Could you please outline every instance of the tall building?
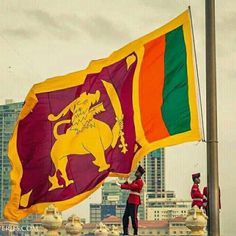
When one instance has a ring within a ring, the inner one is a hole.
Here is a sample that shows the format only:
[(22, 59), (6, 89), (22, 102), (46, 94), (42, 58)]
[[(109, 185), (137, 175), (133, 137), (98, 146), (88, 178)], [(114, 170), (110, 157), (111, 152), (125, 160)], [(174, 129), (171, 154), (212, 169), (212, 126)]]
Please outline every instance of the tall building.
[(149, 198), (159, 198), (164, 197), (165, 190), (165, 157), (164, 148), (162, 148), (154, 151), (148, 154), (140, 163), (144, 168), (146, 171), (143, 177), (144, 180), (146, 185), (146, 197)]
[[(11, 166), (8, 157), (8, 151), (7, 153), (9, 139), (11, 138), (15, 123), (23, 104), (22, 102), (17, 103), (13, 103), (13, 101), (9, 99), (7, 99), (5, 105), (0, 105), (0, 218), (3, 218), (3, 212), (5, 204), (8, 202), (11, 188), (9, 175), (10, 175)], [(35, 215), (32, 215), (22, 220), (21, 224), (26, 224), (36, 217)]]
[(9, 162), (7, 150), (8, 146), (8, 143), (13, 131), (14, 125), (22, 106), (22, 103), (9, 103), (13, 101), (7, 100), (5, 105), (1, 105), (0, 108), (0, 218), (3, 218), (3, 212), (5, 204), (8, 202), (10, 193), (10, 186), (9, 173), (11, 169), (10, 163)]
[(149, 220), (170, 220), (174, 218), (179, 216), (184, 217), (186, 216), (188, 211), (191, 207), (191, 201), (187, 200), (180, 200), (176, 198), (174, 191), (166, 190), (165, 173), (165, 153), (163, 148), (154, 151), (150, 153), (141, 161), (141, 165), (145, 168), (146, 171), (144, 175), (144, 180), (146, 184), (145, 198), (144, 203), (144, 215), (145, 213), (144, 219)]

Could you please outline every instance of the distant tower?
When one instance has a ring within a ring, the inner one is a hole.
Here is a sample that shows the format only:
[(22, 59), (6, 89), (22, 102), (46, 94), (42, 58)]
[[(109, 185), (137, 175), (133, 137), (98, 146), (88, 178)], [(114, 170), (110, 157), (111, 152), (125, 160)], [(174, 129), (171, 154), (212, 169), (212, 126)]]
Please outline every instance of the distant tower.
[(143, 177), (144, 180), (146, 184), (146, 197), (149, 198), (161, 198), (163, 193), (165, 192), (165, 157), (164, 148), (162, 148), (154, 151), (150, 153), (141, 161), (141, 165), (145, 168), (146, 171)]
[[(8, 157), (8, 151), (7, 153), (9, 139), (11, 138), (16, 121), (23, 105), (22, 101), (18, 103), (13, 103), (13, 100), (9, 99), (7, 99), (5, 105), (0, 105), (0, 219), (3, 218), (3, 211), (6, 204), (9, 200), (10, 192), (10, 174), (11, 166)], [(38, 216), (35, 214), (31, 214), (30, 216), (23, 219), (20, 223), (22, 225), (27, 225)]]
[(4, 105), (0, 105), (0, 218), (3, 218), (3, 212), (5, 204), (8, 202), (10, 194), (10, 184), (9, 173), (11, 168), (9, 160), (7, 151), (8, 145), (9, 140), (12, 135), (13, 129), (17, 118), (20, 111), (22, 107), (22, 103), (9, 103), (13, 101), (11, 100), (6, 100), (6, 104)]

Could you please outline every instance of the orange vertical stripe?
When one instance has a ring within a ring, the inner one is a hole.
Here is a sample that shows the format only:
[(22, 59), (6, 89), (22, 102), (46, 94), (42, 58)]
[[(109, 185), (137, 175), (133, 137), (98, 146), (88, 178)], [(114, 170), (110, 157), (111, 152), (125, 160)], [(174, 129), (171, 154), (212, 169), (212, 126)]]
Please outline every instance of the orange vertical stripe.
[(145, 50), (141, 67), (139, 82), (139, 90), (140, 104), (141, 120), (143, 128), (147, 141), (151, 142), (156, 141), (162, 138), (169, 136), (169, 134), (162, 117), (161, 108), (163, 100), (162, 94), (163, 90), (164, 82), (164, 66), (165, 44), (165, 35), (145, 44)]

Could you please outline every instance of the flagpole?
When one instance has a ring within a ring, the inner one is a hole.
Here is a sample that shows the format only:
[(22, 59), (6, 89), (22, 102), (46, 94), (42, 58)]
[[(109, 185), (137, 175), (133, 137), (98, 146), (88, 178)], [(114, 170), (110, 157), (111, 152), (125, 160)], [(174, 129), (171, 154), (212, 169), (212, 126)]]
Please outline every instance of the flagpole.
[(218, 165), (218, 148), (217, 125), (217, 98), (216, 75), (216, 60), (215, 37), (215, 0), (205, 0), (205, 10), (206, 32), (206, 89), (207, 123), (207, 167), (208, 197), (209, 216), (208, 227), (209, 236), (220, 236), (219, 215), (219, 188)]

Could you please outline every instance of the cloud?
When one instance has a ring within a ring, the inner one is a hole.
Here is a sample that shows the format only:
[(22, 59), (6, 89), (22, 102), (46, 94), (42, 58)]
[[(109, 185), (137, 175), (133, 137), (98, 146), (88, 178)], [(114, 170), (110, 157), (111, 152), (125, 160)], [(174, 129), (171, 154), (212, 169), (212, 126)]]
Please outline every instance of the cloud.
[(147, 1), (139, 0), (139, 4), (140, 4), (151, 9), (155, 11), (158, 9), (167, 9), (169, 11), (173, 11), (174, 13), (175, 9), (172, 8), (171, 10), (170, 5), (174, 3), (173, 2), (172, 0), (160, 1)]
[(119, 41), (122, 39), (128, 40), (130, 39), (130, 35), (126, 29), (123, 26), (117, 25), (110, 20), (112, 19), (108, 19), (99, 15), (85, 18), (81, 18), (75, 14), (64, 14), (52, 15), (45, 11), (41, 10), (25, 10), (25, 15), (36, 23), (38, 30), (41, 30), (62, 40), (74, 39), (78, 40), (78, 36), (82, 37), (86, 36), (93, 40), (94, 38), (98, 41), (102, 40), (106, 40), (110, 42)]
[[(236, 11), (230, 11), (232, 12), (227, 12), (224, 17), (221, 17), (219, 14), (216, 18), (216, 30), (218, 34), (216, 35), (219, 37), (224, 41), (230, 39), (230, 40), (234, 39), (235, 41), (236, 37), (236, 36), (234, 32), (235, 31), (236, 23)], [(232, 43), (234, 43), (233, 41)], [(225, 38), (226, 37), (228, 38)]]
[[(236, 56), (236, 51), (235, 53), (236, 45), (235, 47), (236, 36), (234, 32), (235, 31), (236, 23), (236, 12), (234, 9), (226, 12), (224, 9), (217, 14), (216, 15), (216, 46), (217, 44), (216, 52), (218, 57), (217, 58), (217, 65), (219, 66), (218, 73), (220, 75), (231, 82), (235, 83), (236, 68), (232, 66), (232, 62), (235, 60)], [(221, 82), (224, 84), (225, 80)]]
[(41, 10), (26, 10), (25, 13), (27, 16), (33, 18), (43, 25), (48, 28), (59, 28), (60, 26), (60, 25), (53, 16), (48, 13), (48, 12)]
[(88, 35), (91, 39), (102, 40), (106, 40), (110, 42), (118, 41), (125, 40), (129, 40), (131, 37), (128, 30), (124, 27), (120, 25), (119, 26), (112, 22), (111, 20), (101, 16), (93, 16), (93, 17), (89, 19), (84, 19), (82, 20), (78, 18), (77, 22), (80, 29), (81, 30)]
[(1, 33), (5, 36), (14, 37), (24, 39), (30, 39), (36, 36), (37, 34), (37, 32), (35, 31), (27, 30), (23, 28), (8, 28), (10, 29), (5, 29), (1, 30)]
[(54, 16), (50, 14), (46, 11), (35, 9), (37, 10), (25, 10), (25, 15), (32, 20), (33, 20), (36, 25), (37, 30), (42, 32), (42, 36), (44, 32), (61, 40), (69, 40), (73, 38), (79, 32), (75, 29), (74, 29), (58, 15)]

